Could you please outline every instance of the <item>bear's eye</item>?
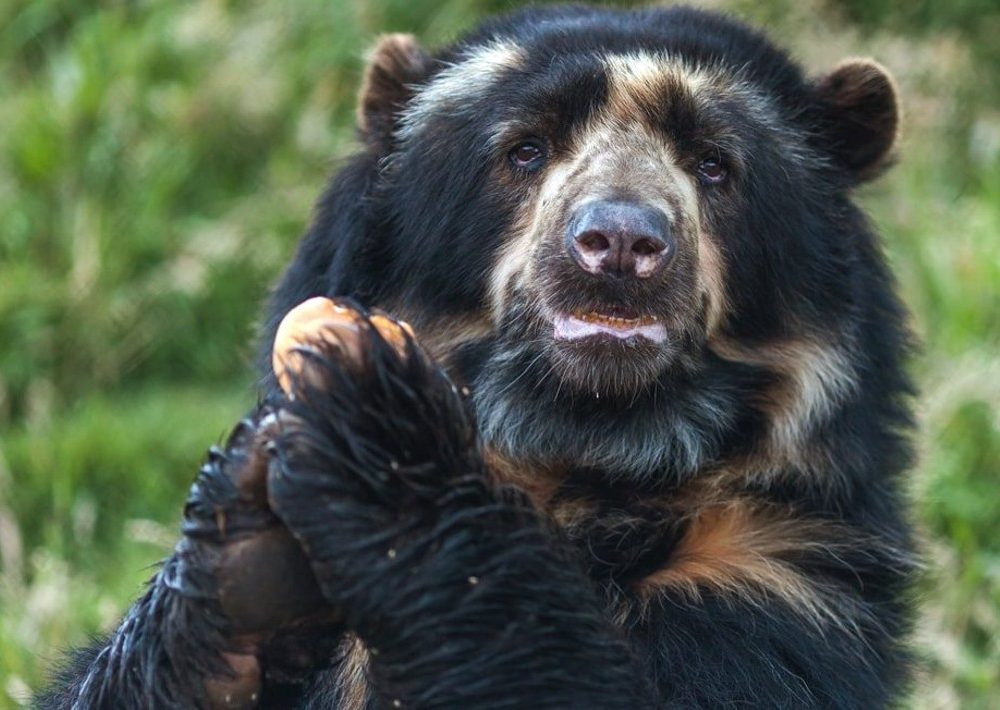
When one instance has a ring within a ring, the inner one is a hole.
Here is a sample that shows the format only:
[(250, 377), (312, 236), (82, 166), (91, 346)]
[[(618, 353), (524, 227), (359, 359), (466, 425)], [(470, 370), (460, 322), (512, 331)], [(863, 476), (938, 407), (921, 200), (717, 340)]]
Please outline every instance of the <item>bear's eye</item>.
[(697, 169), (698, 176), (704, 184), (717, 184), (721, 182), (726, 178), (727, 172), (725, 167), (721, 160), (713, 157), (704, 159), (698, 164)]
[(546, 150), (539, 141), (529, 140), (517, 144), (508, 154), (508, 158), (513, 166), (522, 170), (533, 171), (538, 169), (544, 164), (546, 157)]

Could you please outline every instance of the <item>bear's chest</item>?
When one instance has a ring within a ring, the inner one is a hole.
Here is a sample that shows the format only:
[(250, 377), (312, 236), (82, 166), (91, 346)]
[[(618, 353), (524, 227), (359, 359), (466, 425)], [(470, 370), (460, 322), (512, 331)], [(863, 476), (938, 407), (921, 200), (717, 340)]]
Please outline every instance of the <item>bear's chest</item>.
[(662, 500), (649, 501), (580, 495), (579, 490), (556, 494), (543, 510), (561, 536), (576, 549), (589, 576), (601, 585), (612, 585), (618, 588), (628, 588), (662, 567), (683, 537), (686, 524), (684, 518)]

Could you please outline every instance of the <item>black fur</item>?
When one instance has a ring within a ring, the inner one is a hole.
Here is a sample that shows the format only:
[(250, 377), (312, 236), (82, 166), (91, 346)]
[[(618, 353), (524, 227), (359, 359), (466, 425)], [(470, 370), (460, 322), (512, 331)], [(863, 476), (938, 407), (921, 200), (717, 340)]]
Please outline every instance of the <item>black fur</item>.
[[(188, 707), (220, 702), (204, 685), (209, 676), (226, 677), (221, 653), (250, 638), (263, 674), (254, 700), (264, 706), (537, 707), (883, 707), (899, 700), (909, 678), (907, 589), (915, 566), (900, 479), (911, 461), (906, 319), (872, 227), (852, 201), (851, 189), (877, 172), (891, 145), (896, 117), (891, 83), (867, 68), (865, 90), (842, 98), (838, 81), (811, 80), (768, 40), (727, 17), (683, 8), (619, 11), (547, 6), (492, 20), (433, 58), (407, 51), (405, 98), (385, 73), (368, 90), (391, 93), (391, 112), (378, 114), (378, 95), (365, 95), (365, 149), (334, 177), (268, 309), (261, 365), (266, 402), (248, 421), (267, 442), (267, 501), (250, 505), (226, 483), (248, 467), (244, 431), (210, 461), (188, 509), (187, 536), (111, 640), (80, 656), (41, 702), (42, 707)], [(530, 177), (510, 175), (497, 126), (526, 125), (557, 153), (606, 106), (613, 89), (602, 55), (660, 52), (731, 81), (734, 89), (709, 102), (677, 91), (635, 118), (672, 144), (684, 169), (692, 170), (707, 146), (728, 159), (729, 182), (699, 195), (702, 227), (722, 243), (728, 313), (716, 328), (687, 287), (587, 282), (551, 254), (537, 276), (566, 310), (600, 300), (649, 303), (684, 320), (651, 380), (593, 392), (567, 382), (553, 367), (529, 290), (512, 290), (506, 311), (490, 320), (490, 285), (497, 258), (532, 191)], [(269, 358), (277, 324), (292, 307), (311, 296), (351, 297), (361, 304), (405, 311), (420, 337), (470, 314), (490, 321), (488, 332), (447, 343), (441, 364), (411, 340), (401, 357), (372, 327), (363, 329), (364, 367), (348, 367), (332, 346), (310, 358), (328, 386), (303, 388), (293, 401), (277, 392)], [(218, 511), (245, 521), (247, 536), (277, 527), (289, 530), (310, 564), (295, 582), (323, 593), (304, 600), (292, 616), (324, 620), (310, 626), (278, 614), (249, 632), (225, 605), (227, 531), (218, 527)], [(686, 545), (708, 509), (759, 514), (756, 532), (805, 530), (766, 561), (800, 585), (781, 590), (750, 580), (737, 590), (694, 580), (695, 593), (669, 576), (684, 568)], [(778, 343), (838, 343), (851, 381), (800, 422), (796, 451), (774, 456), (767, 439), (790, 374), (757, 354)], [(417, 125), (400, 125), (400, 107), (477, 49), (500, 42), (520, 48), (521, 64), (498, 70), (487, 89), (451, 109), (421, 114)], [(351, 676), (350, 638), (365, 648), (363, 673)], [(495, 451), (519, 474), (505, 477), (488, 456)], [(291, 418), (274, 430), (266, 418), (279, 410)], [(540, 496), (534, 486), (545, 479), (553, 489)], [(860, 116), (865, 130), (842, 127)]]

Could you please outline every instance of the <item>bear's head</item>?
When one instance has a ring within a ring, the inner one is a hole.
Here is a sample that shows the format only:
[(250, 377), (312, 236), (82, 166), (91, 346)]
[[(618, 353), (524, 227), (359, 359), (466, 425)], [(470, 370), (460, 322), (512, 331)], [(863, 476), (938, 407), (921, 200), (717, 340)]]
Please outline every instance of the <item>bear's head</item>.
[(767, 40), (731, 19), (683, 8), (623, 12), (583, 8), (530, 9), (488, 23), (438, 56), (430, 56), (409, 35), (386, 35), (371, 52), (357, 112), (365, 153), (334, 187), (320, 206), (319, 230), (330, 210), (355, 210), (350, 233), (320, 235), (329, 241), (343, 240), (325, 268), (335, 287), (410, 320), (424, 343), (472, 390), (486, 438), (509, 454), (547, 460), (567, 456), (584, 465), (647, 470), (662, 466), (691, 469), (718, 455), (726, 437), (736, 430), (785, 439), (788, 447), (804, 446), (804, 422), (834, 407), (859, 384), (858, 331), (867, 308), (894, 308), (895, 301), (871, 282), (885, 281), (874, 235), (849, 197), (853, 187), (877, 174), (887, 162), (897, 132), (898, 114), (894, 84), (883, 68), (870, 60), (850, 60), (812, 80)]

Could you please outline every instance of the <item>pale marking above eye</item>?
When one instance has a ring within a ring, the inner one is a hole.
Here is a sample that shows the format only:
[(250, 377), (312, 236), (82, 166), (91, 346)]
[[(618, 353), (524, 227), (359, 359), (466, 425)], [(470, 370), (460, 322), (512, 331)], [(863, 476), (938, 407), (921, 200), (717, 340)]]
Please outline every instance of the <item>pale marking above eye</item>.
[(397, 136), (405, 142), (437, 115), (459, 112), (471, 105), (477, 97), (484, 95), (504, 72), (521, 66), (525, 58), (524, 49), (509, 41), (497, 41), (490, 44), (467, 49), (457, 60), (440, 71), (424, 86), (416, 87), (415, 97), (401, 114)]

